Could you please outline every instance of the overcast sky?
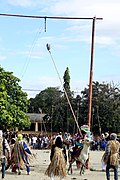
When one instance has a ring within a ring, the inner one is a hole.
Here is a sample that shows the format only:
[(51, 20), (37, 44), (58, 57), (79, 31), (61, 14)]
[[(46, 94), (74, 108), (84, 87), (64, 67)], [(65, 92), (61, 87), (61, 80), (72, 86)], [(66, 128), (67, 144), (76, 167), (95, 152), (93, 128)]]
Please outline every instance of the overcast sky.
[[(39, 19), (21, 18), (0, 16), (0, 22), (1, 26), (0, 31), (0, 65), (7, 71), (11, 71), (13, 74), (21, 79), (21, 85), (23, 89), (43, 90), (48, 87), (58, 87), (62, 88), (59, 78), (49, 53), (46, 48), (47, 43), (51, 45), (51, 53), (62, 81), (63, 80), (63, 76), (66, 69), (68, 67), (70, 71), (71, 83), (71, 90), (79, 92), (85, 88), (89, 83), (90, 60), (91, 56), (91, 44), (92, 20), (61, 20), (47, 19), (46, 24), (46, 33), (45, 30), (45, 19)], [(93, 81), (106, 82), (108, 83), (113, 82), (118, 85), (120, 81), (120, 12), (120, 0), (103, 0), (99, 1), (93, 0), (25, 0), (0, 0), (0, 13), (46, 16), (84, 17), (82, 18), (88, 17), (92, 18), (96, 16), (98, 18), (103, 18), (103, 20), (96, 20), (95, 27), (95, 39), (93, 75)], [(28, 94), (28, 98), (35, 96), (40, 91), (26, 91)]]

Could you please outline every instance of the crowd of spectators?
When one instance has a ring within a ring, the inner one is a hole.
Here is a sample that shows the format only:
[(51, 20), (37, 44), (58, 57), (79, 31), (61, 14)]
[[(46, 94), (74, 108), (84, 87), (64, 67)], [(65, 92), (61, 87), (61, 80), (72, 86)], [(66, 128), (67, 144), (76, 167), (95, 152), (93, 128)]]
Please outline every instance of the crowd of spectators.
[[(73, 136), (69, 133), (65, 132), (65, 133), (60, 132), (55, 134), (52, 137), (46, 134), (47, 135), (35, 134), (23, 134), (23, 137), (24, 139), (29, 145), (32, 149), (45, 149), (50, 148), (57, 136), (60, 136), (62, 140), (63, 140), (66, 145), (66, 146), (68, 150), (69, 146), (74, 146), (78, 138), (80, 138), (79, 134), (77, 133), (74, 135)], [(102, 151), (100, 150), (104, 151), (106, 147), (107, 143), (109, 140), (109, 133), (102, 133), (100, 136), (96, 135), (98, 136), (93, 136), (90, 149), (93, 151), (97, 150), (98, 151)], [(8, 132), (8, 136), (7, 136), (8, 138), (7, 139), (9, 143), (10, 136), (16, 136), (16, 134), (14, 133)]]

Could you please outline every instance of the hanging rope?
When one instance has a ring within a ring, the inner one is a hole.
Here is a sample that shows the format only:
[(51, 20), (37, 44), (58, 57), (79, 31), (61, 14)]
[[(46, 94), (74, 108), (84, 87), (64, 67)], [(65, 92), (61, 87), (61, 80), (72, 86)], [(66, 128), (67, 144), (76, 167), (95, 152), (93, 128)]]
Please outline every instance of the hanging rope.
[[(65, 93), (65, 95), (67, 99), (68, 103), (70, 107), (70, 109), (74, 118), (76, 124), (80, 134), (82, 136), (81, 130), (78, 124), (78, 121), (77, 120), (74, 112), (71, 104), (68, 96), (66, 91), (64, 87), (63, 88), (63, 89)], [(63, 84), (59, 73), (56, 65), (51, 53), (50, 49), (50, 45), (48, 44), (46, 44), (47, 49), (50, 55), (52, 61), (54, 65), (55, 71), (56, 69), (57, 74), (62, 86), (63, 86)]]
[(20, 79), (23, 79), (25, 73), (26, 73), (28, 66), (29, 65), (33, 50), (39, 37), (42, 32), (43, 28), (43, 22), (42, 22), (38, 31), (36, 34), (34, 39), (30, 48), (29, 53), (23, 68), (22, 67), (22, 71), (20, 75)]

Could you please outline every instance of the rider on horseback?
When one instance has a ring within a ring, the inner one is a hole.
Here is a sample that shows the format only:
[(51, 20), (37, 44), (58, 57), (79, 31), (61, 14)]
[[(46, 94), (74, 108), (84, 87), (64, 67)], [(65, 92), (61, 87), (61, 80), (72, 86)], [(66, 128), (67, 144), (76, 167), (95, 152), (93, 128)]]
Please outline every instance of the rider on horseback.
[(72, 149), (71, 155), (74, 156), (79, 156), (80, 153), (83, 147), (83, 142), (82, 141), (84, 140), (80, 139), (80, 138), (79, 136), (76, 140), (75, 145)]

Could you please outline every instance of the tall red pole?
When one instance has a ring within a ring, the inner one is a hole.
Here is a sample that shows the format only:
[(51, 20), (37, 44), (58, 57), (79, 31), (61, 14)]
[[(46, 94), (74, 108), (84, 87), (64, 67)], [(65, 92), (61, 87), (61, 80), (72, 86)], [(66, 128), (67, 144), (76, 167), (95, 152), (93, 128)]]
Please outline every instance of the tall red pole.
[(94, 16), (92, 24), (92, 35), (91, 50), (91, 57), (90, 72), (89, 86), (89, 90), (88, 105), (88, 125), (90, 129), (91, 126), (91, 117), (92, 103), (92, 85), (93, 71), (93, 63), (94, 49), (94, 43), (95, 29), (95, 22), (96, 18)]

